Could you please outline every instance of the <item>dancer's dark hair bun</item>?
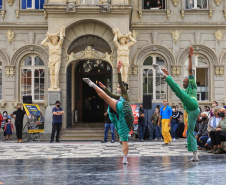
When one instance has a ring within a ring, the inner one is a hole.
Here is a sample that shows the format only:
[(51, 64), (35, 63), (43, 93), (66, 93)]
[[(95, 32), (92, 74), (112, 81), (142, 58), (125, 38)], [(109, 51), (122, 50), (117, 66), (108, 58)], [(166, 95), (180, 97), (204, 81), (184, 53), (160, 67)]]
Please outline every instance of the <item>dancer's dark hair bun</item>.
[(129, 89), (128, 84), (123, 81), (123, 84), (125, 87), (127, 91)]

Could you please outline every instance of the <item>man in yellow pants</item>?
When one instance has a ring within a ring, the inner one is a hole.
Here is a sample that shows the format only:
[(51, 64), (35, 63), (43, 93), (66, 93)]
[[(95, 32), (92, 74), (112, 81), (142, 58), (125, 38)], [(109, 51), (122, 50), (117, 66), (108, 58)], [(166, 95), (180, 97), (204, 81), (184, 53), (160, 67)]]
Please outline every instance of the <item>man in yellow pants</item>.
[(167, 105), (167, 100), (163, 100), (163, 105), (165, 105), (161, 108), (160, 109), (160, 114), (158, 122), (158, 126), (160, 126), (161, 119), (162, 121), (162, 133), (164, 140), (165, 143), (162, 145), (167, 145), (171, 143), (172, 141), (172, 139), (169, 131), (170, 129), (172, 117), (172, 108)]

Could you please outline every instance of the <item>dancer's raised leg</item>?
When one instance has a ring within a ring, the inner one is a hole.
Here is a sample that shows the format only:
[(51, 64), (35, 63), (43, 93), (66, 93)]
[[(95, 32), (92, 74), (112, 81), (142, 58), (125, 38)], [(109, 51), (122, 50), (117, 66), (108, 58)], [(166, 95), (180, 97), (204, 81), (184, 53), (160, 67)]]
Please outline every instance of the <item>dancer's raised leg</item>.
[(110, 97), (100, 88), (88, 78), (83, 78), (83, 79), (90, 87), (94, 88), (100, 98), (102, 98), (116, 113), (116, 105), (117, 101), (114, 99)]

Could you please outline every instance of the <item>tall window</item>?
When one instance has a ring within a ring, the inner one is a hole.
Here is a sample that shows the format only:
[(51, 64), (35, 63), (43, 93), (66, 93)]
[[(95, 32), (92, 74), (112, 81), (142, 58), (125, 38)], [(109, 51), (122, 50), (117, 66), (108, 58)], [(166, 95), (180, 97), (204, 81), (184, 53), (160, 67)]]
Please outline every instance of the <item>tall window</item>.
[(154, 55), (146, 58), (143, 64), (143, 70), (142, 68), (143, 76), (143, 94), (146, 95), (151, 95), (153, 100), (162, 100), (167, 98), (166, 94), (167, 92), (167, 87), (166, 83), (164, 79), (161, 75), (157, 74), (156, 75), (156, 70), (153, 70), (152, 64), (159, 64), (161, 68), (166, 68), (165, 62), (161, 57)]
[(20, 77), (21, 83), (21, 101), (23, 97), (24, 96), (28, 96), (28, 95), (32, 96), (32, 99), (36, 101), (40, 100), (44, 100), (44, 91), (45, 87), (44, 83), (45, 75), (45, 68), (44, 63), (41, 59), (41, 58), (35, 55), (32, 55), (25, 58), (21, 65), (21, 79)]
[(22, 9), (43, 9), (43, 5), (45, 2), (45, 0), (21, 0), (21, 5)]
[(2, 9), (3, 2), (2, 1), (4, 0), (0, 0), (0, 9)]
[(186, 0), (186, 9), (208, 9), (208, 0)]
[(0, 62), (0, 101), (2, 98), (2, 62)]
[(166, 4), (167, 0), (143, 0), (143, 8), (146, 9), (166, 9)]
[[(192, 59), (193, 63), (193, 75), (195, 76), (197, 85), (197, 100), (200, 101), (205, 101), (209, 100), (209, 81), (208, 77), (209, 71), (209, 65), (206, 59), (202, 56), (198, 54), (195, 54)], [(188, 75), (188, 58), (185, 62), (185, 67), (184, 74), (186, 78)]]

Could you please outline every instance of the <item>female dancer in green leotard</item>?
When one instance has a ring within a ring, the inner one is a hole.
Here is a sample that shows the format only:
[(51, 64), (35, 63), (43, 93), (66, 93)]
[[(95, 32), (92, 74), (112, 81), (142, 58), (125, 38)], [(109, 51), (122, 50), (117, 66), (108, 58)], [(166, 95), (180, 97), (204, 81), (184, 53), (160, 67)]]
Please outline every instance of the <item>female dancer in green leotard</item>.
[(128, 85), (126, 84), (123, 85), (123, 83), (121, 79), (121, 75), (120, 71), (122, 64), (121, 60), (120, 62), (119, 60), (117, 68), (118, 72), (118, 80), (119, 84), (117, 90), (117, 92), (121, 94), (121, 96), (118, 96), (113, 94), (100, 82), (99, 81), (100, 88), (95, 84), (88, 78), (83, 78), (83, 79), (89, 86), (94, 88), (97, 93), (109, 106), (109, 116), (117, 131), (119, 135), (120, 139), (122, 143), (123, 155), (124, 153), (123, 162), (125, 164), (127, 164), (127, 156), (129, 148), (128, 141), (128, 135), (130, 130), (133, 125), (134, 119), (128, 94), (127, 93)]

